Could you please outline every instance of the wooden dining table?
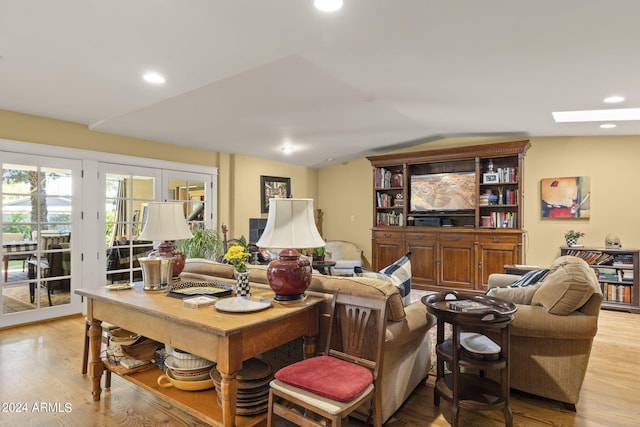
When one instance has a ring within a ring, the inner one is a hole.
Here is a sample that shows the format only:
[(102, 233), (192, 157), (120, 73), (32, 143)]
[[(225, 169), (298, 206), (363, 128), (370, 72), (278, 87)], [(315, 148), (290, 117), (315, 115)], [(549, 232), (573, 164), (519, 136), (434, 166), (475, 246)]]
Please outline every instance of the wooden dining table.
[[(100, 400), (101, 391), (100, 380), (105, 366), (100, 356), (102, 320), (217, 363), (216, 367), (221, 375), (220, 395), (221, 413), (215, 398), (205, 398), (200, 410), (193, 407), (204, 398), (197, 398), (189, 392), (162, 395), (167, 389), (158, 388), (152, 381), (146, 383), (134, 375), (123, 375), (123, 377), (168, 400), (175, 404), (181, 395), (187, 394), (183, 403), (178, 402), (180, 407), (210, 423), (226, 427), (255, 425), (255, 419), (243, 416), (236, 417), (237, 392), (238, 388), (237, 374), (242, 368), (244, 361), (303, 336), (305, 356), (315, 355), (315, 338), (318, 332), (320, 298), (308, 296), (304, 301), (292, 304), (279, 303), (272, 300), (274, 295), (270, 289), (252, 289), (252, 296), (272, 302), (267, 308), (249, 312), (229, 312), (210, 307), (197, 309), (185, 307), (181, 299), (168, 296), (166, 292), (143, 290), (142, 282), (136, 282), (132, 289), (115, 291), (103, 287), (99, 289), (77, 289), (76, 293), (87, 299), (87, 314), (90, 325), (89, 331), (91, 358), (89, 372), (92, 379), (92, 393), (94, 401)], [(207, 411), (213, 411), (213, 415), (207, 415)]]
[(3, 253), (4, 281), (8, 282), (8, 277), (9, 259), (19, 259), (24, 260), (28, 259), (37, 248), (37, 241), (8, 241), (3, 243), (2, 255)]

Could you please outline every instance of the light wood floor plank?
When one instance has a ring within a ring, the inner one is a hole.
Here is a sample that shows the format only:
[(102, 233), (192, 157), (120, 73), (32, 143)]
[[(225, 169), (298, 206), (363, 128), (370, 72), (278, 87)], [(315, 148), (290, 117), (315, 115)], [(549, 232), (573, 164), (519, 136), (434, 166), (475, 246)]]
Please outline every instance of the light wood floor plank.
[[(7, 405), (26, 403), (27, 411), (22, 413), (0, 412), (0, 426), (206, 426), (197, 419), (114, 375), (111, 391), (104, 391), (101, 402), (93, 402), (90, 393), (91, 385), (88, 376), (80, 374), (84, 326), (82, 317), (73, 317), (36, 324), (0, 330), (0, 409), (10, 409)], [(517, 392), (512, 393), (512, 408), (514, 415), (514, 426), (626, 427), (636, 425), (640, 415), (640, 382), (638, 378), (640, 358), (640, 315), (603, 310), (600, 317), (599, 330), (595, 340), (587, 374), (576, 413), (565, 410), (560, 403)], [(448, 403), (443, 401), (440, 408), (433, 407), (433, 379), (418, 388), (401, 409), (386, 423), (386, 427), (401, 427), (448, 426)], [(502, 413), (498, 411), (476, 412), (461, 410), (459, 425), (485, 427), (504, 425)], [(352, 420), (350, 426), (362, 425)]]

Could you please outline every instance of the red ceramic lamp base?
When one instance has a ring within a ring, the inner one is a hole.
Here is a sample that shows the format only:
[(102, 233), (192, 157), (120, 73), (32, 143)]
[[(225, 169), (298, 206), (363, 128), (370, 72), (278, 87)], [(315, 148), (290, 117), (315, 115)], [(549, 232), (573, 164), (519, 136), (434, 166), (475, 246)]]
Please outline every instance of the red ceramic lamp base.
[(180, 274), (184, 268), (185, 264), (185, 257), (184, 253), (176, 249), (174, 243), (170, 241), (163, 241), (158, 247), (155, 252), (156, 255), (162, 257), (174, 257), (173, 268), (173, 273), (172, 277), (177, 278)]
[(304, 293), (311, 283), (312, 267), (308, 259), (300, 258), (300, 253), (294, 249), (283, 249), (279, 255), (279, 259), (271, 261), (267, 269), (267, 274), (269, 285), (276, 295), (273, 300), (280, 301), (295, 301), (304, 298)]

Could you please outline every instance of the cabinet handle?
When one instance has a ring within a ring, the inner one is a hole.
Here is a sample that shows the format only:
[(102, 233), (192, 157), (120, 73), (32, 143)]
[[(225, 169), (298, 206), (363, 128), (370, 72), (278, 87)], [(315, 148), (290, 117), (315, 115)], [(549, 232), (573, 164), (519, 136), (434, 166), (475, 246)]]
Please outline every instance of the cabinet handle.
[(493, 236), (493, 241), (496, 242), (500, 242), (502, 241), (502, 237), (498, 236)]
[(391, 234), (387, 233), (384, 234), (385, 238), (391, 238), (392, 236)]
[(455, 235), (453, 237), (452, 235), (452, 240), (457, 241), (461, 240), (461, 236)]

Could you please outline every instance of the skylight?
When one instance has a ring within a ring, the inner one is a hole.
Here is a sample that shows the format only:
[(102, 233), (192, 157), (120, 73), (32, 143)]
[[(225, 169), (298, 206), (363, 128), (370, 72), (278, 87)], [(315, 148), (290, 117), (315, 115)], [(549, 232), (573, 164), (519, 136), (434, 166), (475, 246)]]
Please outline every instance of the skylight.
[(593, 110), (574, 111), (554, 112), (552, 114), (556, 123), (567, 122), (596, 122), (623, 121), (640, 120), (640, 108), (628, 108), (624, 109), (615, 109)]

